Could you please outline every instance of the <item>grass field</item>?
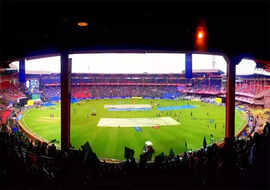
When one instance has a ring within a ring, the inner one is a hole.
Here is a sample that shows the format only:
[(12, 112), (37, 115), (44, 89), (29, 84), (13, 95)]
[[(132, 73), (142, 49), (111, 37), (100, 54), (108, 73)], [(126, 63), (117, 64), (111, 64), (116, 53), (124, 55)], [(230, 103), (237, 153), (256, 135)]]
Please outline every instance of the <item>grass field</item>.
[[(185, 151), (185, 141), (187, 142), (188, 148), (193, 150), (202, 147), (203, 138), (206, 137), (208, 143), (210, 143), (210, 134), (212, 133), (216, 141), (223, 140), (225, 132), (225, 107), (195, 101), (177, 100), (146, 100), (148, 99), (136, 100), (129, 99), (121, 100), (115, 99), (113, 100), (106, 99), (102, 100), (87, 100), (77, 103), (71, 105), (71, 144), (76, 148), (78, 148), (87, 141), (89, 141), (93, 149), (100, 158), (107, 158), (124, 159), (124, 147), (126, 146), (135, 150), (135, 156), (137, 160), (141, 152), (146, 141), (151, 141), (157, 154), (163, 152), (167, 154), (171, 148), (177, 153), (181, 153)], [(23, 113), (23, 117), (21, 123), (30, 131), (48, 141), (55, 139), (60, 143), (60, 103), (55, 106), (29, 109)], [(141, 133), (135, 130), (135, 126), (125, 127), (98, 127), (97, 124), (101, 118), (156, 118), (159, 117), (169, 117), (180, 123), (179, 125), (166, 126), (162, 126), (158, 129), (150, 127), (141, 127)], [(140, 111), (108, 111), (105, 105), (120, 105), (131, 104), (147, 104), (153, 106), (152, 110)], [(236, 132), (239, 132), (247, 122), (242, 112), (236, 109)], [(156, 108), (158, 103), (160, 107), (187, 105), (195, 105), (197, 108), (166, 111), (160, 111)], [(96, 112), (96, 116), (91, 115), (92, 112)], [(54, 117), (49, 117), (52, 113)]]

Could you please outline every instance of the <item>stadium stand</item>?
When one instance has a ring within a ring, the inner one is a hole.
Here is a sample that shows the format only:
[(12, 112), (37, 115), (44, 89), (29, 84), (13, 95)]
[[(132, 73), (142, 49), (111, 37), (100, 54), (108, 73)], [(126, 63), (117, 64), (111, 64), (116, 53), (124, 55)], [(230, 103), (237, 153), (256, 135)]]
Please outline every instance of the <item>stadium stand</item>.
[[(73, 149), (62, 151), (57, 149), (55, 145), (30, 138), (14, 123), (13, 116), (20, 110), (9, 109), (7, 104), (0, 104), (1, 112), (0, 141), (0, 182), (3, 187), (12, 185), (15, 189), (27, 187), (33, 188), (41, 186), (45, 189), (74, 189), (74, 187), (81, 189), (97, 188), (128, 187), (135, 189), (149, 184), (149, 189), (156, 189), (165, 185), (167, 189), (170, 185), (180, 188), (186, 187), (195, 189), (199, 187), (210, 188), (227, 187), (263, 189), (269, 186), (268, 176), (270, 153), (270, 127), (269, 120), (261, 120), (265, 125), (261, 124), (251, 131), (243, 133), (233, 141), (221, 146), (215, 144), (199, 150), (178, 155), (171, 153), (167, 155), (158, 155), (151, 161), (147, 161), (147, 155), (141, 154), (139, 162), (132, 158), (116, 164), (99, 159), (88, 144), (83, 145), (78, 151)], [(151, 85), (147, 85), (143, 79), (144, 83), (132, 83), (129, 79), (118, 80), (118, 88), (111, 84), (115, 82), (116, 76), (102, 78), (97, 75), (95, 79), (81, 82), (80, 74), (76, 74), (79, 85), (73, 83), (72, 94), (74, 98), (140, 96), (169, 97), (176, 97), (183, 94), (187, 97), (199, 98), (204, 95), (209, 95), (204, 98), (205, 101), (213, 101), (210, 95), (222, 94), (222, 79), (202, 79), (184, 82), (179, 79), (179, 85), (167, 85), (176, 82), (168, 83), (164, 80), (155, 79), (155, 75), (146, 79)], [(42, 98), (47, 99), (60, 96), (60, 85), (51, 80), (43, 80), (41, 84)], [(25, 94), (11, 85), (1, 90), (2, 99), (16, 98)], [(253, 102), (252, 96), (238, 95), (235, 100)], [(243, 83), (241, 88), (237, 88), (239, 92), (247, 92), (251, 87)], [(257, 120), (265, 114), (254, 114)], [(85, 74), (82, 78), (89, 76)]]
[[(198, 187), (218, 187), (221, 185), (224, 187), (254, 187), (262, 189), (270, 184), (266, 174), (269, 167), (270, 133), (269, 134), (270, 124), (266, 123), (262, 134), (257, 133), (245, 139), (236, 139), (231, 143), (226, 143), (224, 147), (220, 147), (215, 144), (199, 150), (195, 152), (187, 152), (182, 155), (157, 155), (154, 162), (147, 162), (144, 155), (142, 154), (139, 162), (135, 162), (134, 158), (117, 164), (100, 161), (94, 152), (88, 150), (92, 149), (86, 144), (79, 150), (73, 150), (63, 151), (57, 150), (53, 144), (49, 145), (47, 143), (33, 142), (26, 137), (20, 130), (15, 132), (10, 128), (11, 121), (0, 128), (0, 150), (1, 184), (2, 186), (10, 184), (16, 179), (16, 183), (13, 183), (14, 187), (29, 187), (42, 186), (47, 188), (68, 189), (72, 187), (82, 188), (99, 187), (121, 187), (130, 185), (131, 180), (134, 187), (139, 187), (143, 184), (149, 184), (153, 189), (162, 184), (193, 188)], [(124, 181), (119, 179), (127, 179)]]
[(49, 87), (43, 87), (42, 90), (41, 99), (42, 97), (45, 101), (48, 100), (49, 100), (54, 97), (58, 97), (59, 98), (61, 94), (60, 92), (60, 88), (58, 87), (53, 87), (47, 86)]
[(9, 81), (5, 81), (1, 83), (0, 88), (0, 92), (2, 99), (3, 99), (9, 102), (11, 101), (12, 102), (16, 102), (18, 98), (26, 97), (25, 96), (25, 94), (20, 90), (18, 86), (16, 86), (10, 82)]
[[(191, 80), (185, 79), (184, 74), (102, 74), (80, 73), (72, 74), (72, 98), (77, 99), (111, 97), (129, 97), (136, 96), (149, 97), (149, 96), (162, 98), (163, 97), (178, 97), (182, 94), (193, 94), (204, 97), (205, 96), (216, 96), (224, 99), (226, 95), (226, 87), (224, 81), (225, 78), (224, 73), (218, 70), (213, 69), (211, 70), (195, 70)], [(242, 76), (238, 76), (236, 86), (236, 100), (241, 103), (245, 103), (250, 105), (263, 107), (265, 101), (262, 98), (262, 94), (269, 89), (269, 82), (267, 78), (270, 77), (259, 75), (246, 75)], [(38, 79), (40, 83), (41, 96), (45, 101), (52, 99), (59, 100), (60, 96), (60, 78), (59, 74), (49, 74), (28, 74), (27, 79)], [(259, 93), (261, 97), (258, 98)]]

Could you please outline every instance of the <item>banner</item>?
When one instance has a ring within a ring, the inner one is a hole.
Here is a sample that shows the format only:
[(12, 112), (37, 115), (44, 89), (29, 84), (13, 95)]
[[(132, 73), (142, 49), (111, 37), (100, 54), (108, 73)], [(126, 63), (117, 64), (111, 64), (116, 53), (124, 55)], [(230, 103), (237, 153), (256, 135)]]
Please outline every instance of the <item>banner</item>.
[(40, 94), (32, 94), (32, 99), (35, 100), (39, 100), (40, 98)]
[(27, 103), (28, 106), (33, 106), (34, 105), (34, 101), (32, 100), (28, 100)]
[(144, 99), (141, 97), (132, 97), (132, 99)]
[(222, 99), (220, 98), (216, 98), (216, 103), (221, 104), (222, 103)]
[(191, 101), (195, 101), (200, 102), (202, 100), (195, 98), (193, 99), (191, 99)]

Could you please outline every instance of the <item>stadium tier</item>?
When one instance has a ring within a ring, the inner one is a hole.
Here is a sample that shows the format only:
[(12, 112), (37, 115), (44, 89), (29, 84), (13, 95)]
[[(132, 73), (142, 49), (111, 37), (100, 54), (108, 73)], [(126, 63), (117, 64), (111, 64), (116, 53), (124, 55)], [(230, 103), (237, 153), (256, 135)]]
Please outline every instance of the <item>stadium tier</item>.
[[(209, 95), (221, 97), (225, 98), (226, 86), (224, 82), (224, 77), (223, 73), (217, 70), (198, 70), (193, 73), (193, 78), (189, 80), (185, 78), (184, 74), (86, 74), (72, 74), (72, 97), (78, 99), (96, 97), (124, 97), (141, 96), (164, 97), (168, 96), (177, 97), (182, 94)], [(263, 96), (270, 87), (269, 77), (262, 75), (247, 75), (243, 76), (238, 76), (236, 83), (236, 100), (240, 102), (255, 105), (263, 106), (265, 101), (259, 100), (263, 98), (258, 98), (258, 95)], [(39, 83), (39, 90), (44, 101), (53, 98), (60, 99), (60, 74), (27, 74), (26, 76), (27, 80), (37, 80)], [(18, 76), (15, 74), (3, 76), (0, 85), (1, 96), (4, 96), (6, 100), (15, 102), (19, 99), (25, 97), (25, 90), (23, 89), (18, 90)]]
[[(213, 69), (211, 70), (197, 70), (193, 71), (193, 79), (186, 79), (184, 74), (98, 74), (80, 73), (72, 74), (72, 97), (77, 99), (99, 97), (130, 97), (134, 96), (151, 97), (177, 97), (182, 94), (197, 95), (201, 96), (208, 95), (224, 98), (226, 95), (226, 85), (224, 81), (224, 73), (218, 70)], [(261, 75), (246, 75), (242, 76), (238, 76), (236, 83), (236, 101), (253, 105), (262, 106), (264, 105), (263, 101), (255, 100), (255, 96), (269, 89), (270, 83), (267, 76)], [(59, 99), (60, 95), (60, 74), (29, 74), (26, 76), (29, 80), (34, 79), (39, 80), (40, 86), (41, 96), (44, 100)]]

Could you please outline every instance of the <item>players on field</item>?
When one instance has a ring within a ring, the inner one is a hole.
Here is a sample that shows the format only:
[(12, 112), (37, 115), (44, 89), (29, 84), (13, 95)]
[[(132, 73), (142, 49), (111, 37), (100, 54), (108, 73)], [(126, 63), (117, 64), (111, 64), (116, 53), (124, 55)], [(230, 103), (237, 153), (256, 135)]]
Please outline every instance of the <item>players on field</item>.
[(211, 144), (214, 143), (214, 137), (212, 133), (210, 135), (210, 140)]

